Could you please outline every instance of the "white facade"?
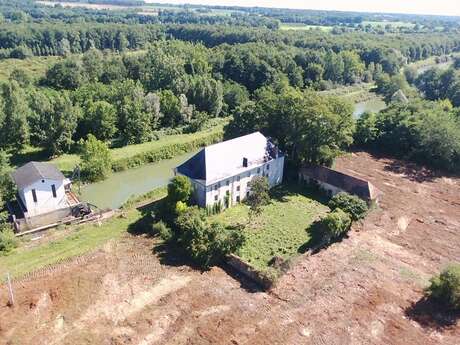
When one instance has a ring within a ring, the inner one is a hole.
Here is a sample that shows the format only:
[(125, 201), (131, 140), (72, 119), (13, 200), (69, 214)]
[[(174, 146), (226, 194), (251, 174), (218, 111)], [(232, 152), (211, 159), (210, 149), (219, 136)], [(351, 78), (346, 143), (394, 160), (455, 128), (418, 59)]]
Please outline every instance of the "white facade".
[[(26, 217), (30, 217), (49, 212), (68, 206), (66, 197), (64, 184), (65, 180), (57, 180), (43, 179), (37, 181), (21, 190), (18, 191), (19, 196), (27, 210)], [(55, 193), (53, 193), (53, 185), (54, 187)]]
[(194, 188), (194, 198), (198, 205), (204, 207), (211, 206), (219, 203), (225, 208), (242, 201), (247, 197), (249, 191), (248, 184), (255, 176), (263, 176), (267, 177), (270, 187), (276, 186), (282, 182), (284, 165), (284, 156), (271, 141), (259, 132), (251, 134), (206, 147), (194, 156), (175, 169), (175, 174), (181, 174), (189, 178)]
[[(249, 166), (247, 170), (239, 173), (238, 174), (215, 182), (206, 186), (205, 198), (198, 196), (199, 190), (203, 195), (203, 186), (195, 193), (199, 206), (212, 206), (213, 204), (221, 202), (225, 208), (225, 203), (226, 195), (229, 195), (230, 205), (231, 206), (244, 200), (250, 191), (248, 185), (249, 182), (256, 176), (263, 176), (267, 177), (270, 188), (280, 184), (283, 178), (284, 156), (282, 156), (275, 159), (259, 164), (253, 166)], [(198, 182), (192, 180), (192, 185), (196, 185)]]

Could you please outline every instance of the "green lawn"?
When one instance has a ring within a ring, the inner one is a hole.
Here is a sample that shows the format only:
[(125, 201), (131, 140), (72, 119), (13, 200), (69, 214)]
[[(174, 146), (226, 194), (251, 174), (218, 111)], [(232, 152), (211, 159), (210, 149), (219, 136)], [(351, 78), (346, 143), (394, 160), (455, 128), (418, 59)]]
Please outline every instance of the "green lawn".
[(240, 224), (250, 224), (245, 227), (246, 242), (237, 254), (258, 269), (263, 270), (268, 270), (268, 263), (273, 256), (278, 256), (288, 259), (299, 254), (300, 249), (310, 238), (307, 231), (312, 222), (328, 212), (329, 208), (306, 193), (300, 186), (294, 185), (287, 186), (283, 185), (276, 188), (272, 191), (272, 203), (264, 208), (263, 213), (250, 223), (248, 223), (248, 207), (243, 204), (238, 205), (226, 210), (220, 214), (211, 217), (211, 220), (220, 221), (229, 226)]
[(0, 60), (0, 81), (4, 81), (8, 79), (12, 71), (16, 69), (22, 69), (33, 78), (37, 79), (44, 76), (47, 69), (52, 65), (61, 59), (61, 57), (55, 56), (51, 56), (47, 57), (31, 57), (23, 60), (19, 59), (8, 59)]

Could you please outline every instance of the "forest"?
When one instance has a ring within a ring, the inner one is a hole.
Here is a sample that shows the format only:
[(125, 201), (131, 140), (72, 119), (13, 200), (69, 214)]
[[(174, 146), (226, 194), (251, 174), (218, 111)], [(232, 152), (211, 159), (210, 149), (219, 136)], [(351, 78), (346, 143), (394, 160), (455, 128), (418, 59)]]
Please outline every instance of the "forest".
[[(13, 3), (2, 0), (0, 4), (0, 59), (32, 60), (37, 56), (60, 57), (38, 78), (24, 70), (16, 68), (0, 86), (0, 148), (12, 156), (30, 147), (40, 148), (50, 157), (77, 152), (89, 135), (113, 147), (152, 141), (165, 134), (192, 133), (204, 128), (212, 118), (230, 117), (225, 136), (230, 137), (259, 130), (273, 137), (287, 153), (294, 164), (314, 163), (331, 164), (336, 156), (354, 145), (419, 161), (445, 170), (458, 171), (460, 95), (459, 58), (453, 59), (460, 50), (460, 34), (458, 22), (449, 17), (401, 16), (392, 19), (411, 21), (420, 28), (401, 32), (383, 28), (375, 31), (364, 30), (363, 20), (379, 19), (373, 14), (366, 14), (264, 9), (248, 9), (220, 7), (164, 7), (154, 16), (139, 13), (136, 9), (142, 2), (104, 2), (126, 6), (118, 10), (95, 10), (87, 8), (66, 8), (60, 5), (42, 6), (32, 1), (24, 0)], [(389, 107), (377, 114), (364, 114), (357, 122), (353, 117), (352, 105), (339, 97), (319, 95), (318, 91), (338, 89), (361, 84), (375, 86), (374, 91), (385, 99)], [(433, 68), (419, 74), (411, 64), (434, 57), (454, 62), (447, 70)], [(334, 30), (280, 30), (279, 25), (284, 22), (334, 25)], [(215, 9), (230, 11), (227, 15), (215, 14)]]

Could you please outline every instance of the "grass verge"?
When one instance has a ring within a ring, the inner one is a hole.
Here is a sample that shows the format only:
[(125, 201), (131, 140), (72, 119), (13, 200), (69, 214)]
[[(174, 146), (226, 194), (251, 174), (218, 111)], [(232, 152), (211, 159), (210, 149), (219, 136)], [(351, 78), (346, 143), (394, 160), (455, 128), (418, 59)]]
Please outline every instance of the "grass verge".
[[(130, 145), (119, 148), (114, 148), (110, 150), (113, 161), (113, 171), (120, 171), (150, 163), (154, 163), (164, 159), (169, 159), (182, 154), (193, 151), (201, 147), (222, 141), (223, 135), (223, 123), (210, 129), (205, 130), (190, 134), (184, 134), (168, 135), (163, 137), (158, 140), (139, 144)], [(11, 158), (12, 165), (16, 167), (20, 166), (30, 161), (47, 161), (45, 152), (39, 148), (28, 147)], [(80, 157), (76, 154), (64, 154), (48, 161), (57, 166), (63, 173), (68, 174), (72, 172), (76, 165), (80, 164)]]
[(264, 207), (262, 214), (253, 220), (249, 222), (249, 208), (243, 204), (238, 205), (226, 210), (220, 214), (211, 217), (211, 220), (221, 222), (227, 226), (234, 226), (240, 224), (246, 224), (245, 229), (246, 241), (237, 254), (243, 259), (261, 271), (269, 271), (269, 262), (275, 255), (287, 260), (299, 254), (303, 245), (310, 239), (308, 229), (313, 222), (327, 213), (330, 209), (320, 202), (314, 195), (309, 194), (299, 185), (281, 185), (271, 191), (272, 201), (268, 206)]

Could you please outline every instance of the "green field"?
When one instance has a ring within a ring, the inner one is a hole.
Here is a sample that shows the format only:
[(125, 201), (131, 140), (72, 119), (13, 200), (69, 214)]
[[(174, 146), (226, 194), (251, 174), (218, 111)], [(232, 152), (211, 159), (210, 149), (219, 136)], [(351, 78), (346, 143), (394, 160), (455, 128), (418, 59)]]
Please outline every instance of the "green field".
[(362, 24), (364, 26), (370, 25), (373, 27), (385, 27), (386, 25), (390, 25), (391, 27), (396, 28), (402, 27), (411, 28), (415, 27), (415, 24), (407, 22), (397, 21), (363, 21)]
[(269, 268), (268, 263), (275, 255), (288, 259), (298, 255), (300, 248), (310, 239), (308, 229), (312, 222), (328, 212), (329, 208), (315, 199), (309, 194), (296, 185), (288, 186), (284, 185), (276, 188), (272, 191), (272, 203), (265, 207), (261, 215), (254, 220), (248, 223), (248, 207), (243, 204), (238, 205), (226, 210), (220, 214), (211, 217), (211, 221), (218, 221), (228, 226), (240, 224), (248, 224), (245, 228), (246, 242), (237, 254), (258, 269), (264, 271)]
[(280, 26), (280, 30), (317, 30), (326, 31), (330, 31), (334, 28), (331, 26), (309, 25), (306, 25), (301, 23), (282, 23)]
[(47, 57), (31, 57), (23, 60), (19, 59), (6, 59), (0, 60), (0, 82), (8, 79), (12, 71), (16, 69), (20, 69), (23, 70), (33, 78), (37, 79), (44, 76), (46, 71), (48, 67), (52, 65), (61, 59), (61, 57), (55, 56), (51, 56)]

